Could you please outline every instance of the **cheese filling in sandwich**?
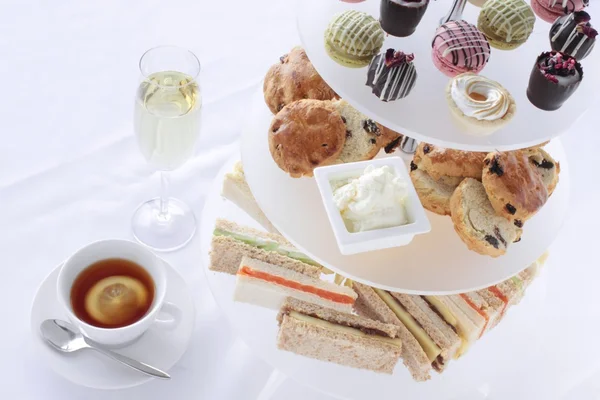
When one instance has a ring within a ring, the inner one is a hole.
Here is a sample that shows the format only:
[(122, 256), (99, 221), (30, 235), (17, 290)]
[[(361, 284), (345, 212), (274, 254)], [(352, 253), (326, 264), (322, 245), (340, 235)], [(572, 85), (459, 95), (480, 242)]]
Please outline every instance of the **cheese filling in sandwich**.
[(390, 292), (353, 282), (352, 286), (359, 296), (355, 304), (355, 311), (360, 315), (398, 326), (400, 336), (403, 342), (403, 352), (402, 356), (404, 363), (415, 380), (422, 381), (430, 378), (429, 372), (432, 368), (441, 372), (458, 351), (462, 343), (460, 338), (454, 330), (431, 306), (423, 297)]
[[(407, 327), (376, 292), (374, 288), (368, 286), (357, 282), (351, 282), (351, 286), (358, 295), (354, 308), (359, 315), (375, 320), (397, 326), (400, 339), (402, 340), (402, 359), (415, 381), (424, 381), (430, 379), (431, 362), (437, 358), (438, 352), (437, 345), (432, 344), (429, 357), (425, 352), (419, 342)], [(415, 323), (412, 328), (418, 329), (418, 325)], [(405, 319), (410, 322), (410, 317)]]
[(401, 355), (403, 343), (399, 337), (398, 327), (391, 324), (386, 324), (363, 317), (341, 312), (288, 297), (283, 304), (277, 318), (279, 323), (279, 330), (277, 341), (278, 348), (308, 357), (351, 367), (371, 370), (377, 372), (391, 374)]
[(536, 277), (540, 268), (548, 255), (544, 254), (541, 258), (520, 273), (496, 285), (480, 290), (457, 295), (443, 296), (424, 296), (448, 323), (453, 326), (463, 342), (455, 357), (457, 358), (464, 354), (472, 344), (485, 333), (492, 329), (500, 322), (509, 306), (517, 304), (523, 296), (526, 289)]
[(446, 323), (446, 321), (439, 316), (429, 303), (419, 296), (384, 291), (376, 288), (375, 291), (390, 308), (415, 337), (427, 355), (434, 369), (439, 372), (443, 370), (446, 366), (448, 361), (452, 359), (458, 350), (461, 344), (461, 340), (451, 326)]
[(432, 368), (441, 372), (450, 358), (457, 358), (465, 353), (471, 345), (485, 333), (497, 325), (509, 307), (517, 303), (523, 296), (524, 292), (535, 278), (547, 255), (544, 255), (524, 271), (498, 284), (485, 289), (456, 295), (436, 296), (415, 296), (389, 292), (355, 282), (351, 285), (358, 295), (354, 308), (358, 314), (379, 321), (396, 325), (399, 329), (399, 335), (403, 343), (402, 359), (415, 380), (422, 381), (430, 379), (429, 370)]
[(241, 262), (237, 274), (236, 286), (233, 300), (259, 305), (265, 307), (278, 309), (286, 297), (292, 297), (326, 307), (345, 312), (351, 312), (357, 295), (351, 288), (304, 275), (295, 271), (275, 265), (244, 257)]
[(462, 299), (457, 296), (424, 296), (424, 298), (439, 315), (451, 326), (452, 326), (461, 339), (461, 344), (454, 357), (458, 357), (466, 352), (472, 343), (473, 343), (481, 336), (487, 320), (474, 310)]
[(241, 226), (233, 222), (222, 219), (217, 219), (211, 244), (209, 269), (214, 271), (223, 272), (235, 275), (244, 256), (281, 266), (312, 277), (319, 277), (322, 267), (307, 256), (293, 247), (285, 238), (276, 234), (266, 233), (247, 227)]

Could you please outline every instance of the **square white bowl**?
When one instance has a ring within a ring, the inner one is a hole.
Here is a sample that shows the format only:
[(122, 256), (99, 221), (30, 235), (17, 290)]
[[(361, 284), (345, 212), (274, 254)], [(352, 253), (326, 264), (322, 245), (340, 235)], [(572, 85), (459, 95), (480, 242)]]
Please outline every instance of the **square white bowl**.
[[(391, 157), (366, 161), (315, 168), (314, 174), (322, 199), (340, 251), (343, 255), (348, 255), (407, 245), (411, 242), (415, 235), (426, 233), (431, 230), (431, 226), (413, 185), (404, 161), (399, 157)], [(394, 170), (396, 175), (407, 183), (407, 197), (405, 203), (409, 223), (405, 225), (353, 233), (348, 231), (341, 215), (333, 200), (333, 191), (331, 183), (335, 181), (360, 177), (368, 165), (376, 167), (389, 166)]]

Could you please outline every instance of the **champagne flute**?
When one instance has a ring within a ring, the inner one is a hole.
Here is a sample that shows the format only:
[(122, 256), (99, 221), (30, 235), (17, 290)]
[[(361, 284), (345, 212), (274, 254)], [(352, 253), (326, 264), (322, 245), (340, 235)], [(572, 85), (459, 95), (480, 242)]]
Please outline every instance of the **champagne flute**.
[(161, 175), (161, 196), (141, 204), (135, 212), (132, 219), (133, 234), (138, 241), (156, 250), (169, 251), (182, 247), (190, 241), (196, 230), (196, 221), (192, 211), (183, 201), (168, 197), (168, 172), (179, 167), (192, 157), (200, 129), (202, 103), (198, 81), (200, 63), (197, 57), (190, 51), (176, 46), (159, 46), (145, 52), (139, 62), (141, 77), (135, 100), (134, 126), (140, 150), (146, 159)]

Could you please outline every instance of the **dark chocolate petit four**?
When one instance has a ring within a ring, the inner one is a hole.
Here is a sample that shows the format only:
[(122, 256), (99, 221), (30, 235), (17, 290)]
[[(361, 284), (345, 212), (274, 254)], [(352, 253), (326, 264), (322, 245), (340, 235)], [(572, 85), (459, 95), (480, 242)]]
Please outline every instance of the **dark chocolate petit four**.
[(384, 31), (393, 36), (404, 37), (410, 36), (415, 30), (424, 15), (430, 0), (381, 0), (380, 7), (380, 24)]
[(527, 91), (527, 95), (531, 103), (542, 110), (551, 111), (559, 109), (563, 104), (576, 90), (579, 86), (583, 78), (583, 70), (579, 62), (574, 58), (568, 55), (554, 51), (543, 53), (538, 57), (531, 73), (529, 84)]
[(584, 59), (593, 50), (598, 33), (592, 26), (590, 22), (591, 18), (587, 12), (583, 11), (578, 11), (559, 18), (554, 23), (551, 28), (549, 35), (552, 49), (574, 57), (579, 60)]

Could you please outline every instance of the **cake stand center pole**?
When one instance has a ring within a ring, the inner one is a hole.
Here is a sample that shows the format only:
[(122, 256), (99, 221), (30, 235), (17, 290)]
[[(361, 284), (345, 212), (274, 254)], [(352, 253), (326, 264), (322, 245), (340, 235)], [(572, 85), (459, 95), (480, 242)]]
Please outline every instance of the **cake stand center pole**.
[(463, 12), (467, 2), (467, 0), (454, 0), (452, 6), (447, 15), (443, 17), (440, 21), (440, 26), (450, 21), (457, 20), (461, 20)]
[(400, 147), (403, 152), (407, 154), (414, 154), (418, 145), (418, 143), (416, 140), (405, 135), (401, 142), (401, 146)]

